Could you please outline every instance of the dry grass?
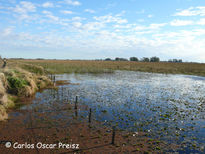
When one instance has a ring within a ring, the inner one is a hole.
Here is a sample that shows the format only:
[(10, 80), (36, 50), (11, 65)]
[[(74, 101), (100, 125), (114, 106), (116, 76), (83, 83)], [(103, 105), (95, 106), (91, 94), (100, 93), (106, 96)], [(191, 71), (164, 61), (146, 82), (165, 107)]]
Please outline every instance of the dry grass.
[[(52, 82), (45, 75), (49, 73), (61, 74), (64, 73), (111, 73), (117, 70), (127, 70), (134, 71), (151, 72), (160, 73), (183, 74), (187, 74), (194, 75), (205, 76), (205, 64), (193, 63), (168, 63), (164, 62), (156, 63), (138, 62), (120, 61), (96, 61), (64, 60), (9, 60), (6, 68), (0, 70), (0, 120), (7, 118), (6, 108), (13, 106), (12, 95), (28, 97), (33, 95), (37, 90), (44, 88)], [(2, 62), (0, 62), (0, 65), (2, 65)]]
[(119, 61), (94, 61), (66, 60), (23, 60), (17, 61), (19, 60), (14, 60), (11, 62), (18, 62), (37, 65), (41, 66), (45, 69), (47, 73), (58, 73), (56, 74), (63, 73), (110, 73), (114, 71), (115, 70), (124, 70), (137, 71), (148, 72), (178, 74), (185, 74), (194, 75), (205, 76), (205, 64), (195, 63), (173, 63), (163, 62), (157, 63), (145, 62), (141, 62)]
[(51, 80), (47, 77), (46, 77), (44, 73), (44, 69), (42, 67), (28, 64), (25, 64), (17, 62), (9, 62), (7, 67), (3, 69), (1, 67), (0, 72), (0, 121), (5, 119), (8, 118), (6, 111), (7, 108), (10, 108), (15, 106), (14, 101), (15, 101), (14, 97), (29, 97), (33, 95), (38, 90), (44, 88), (48, 85), (51, 84)]

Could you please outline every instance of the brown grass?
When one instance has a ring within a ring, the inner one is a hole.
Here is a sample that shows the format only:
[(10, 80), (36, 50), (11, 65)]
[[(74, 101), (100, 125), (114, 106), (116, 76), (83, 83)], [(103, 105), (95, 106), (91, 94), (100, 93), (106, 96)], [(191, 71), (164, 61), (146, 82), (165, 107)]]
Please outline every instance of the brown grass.
[(71, 60), (19, 60), (14, 60), (11, 62), (19, 62), (28, 64), (32, 64), (36, 65), (41, 66), (45, 69), (47, 73), (78, 73), (110, 73), (114, 71), (115, 70), (127, 70), (132, 71), (151, 72), (156, 73), (185, 74), (194, 75), (205, 76), (205, 64), (199, 63), (175, 63), (161, 62), (157, 63), (149, 62), (141, 62), (119, 61), (101, 61)]
[(14, 97), (29, 97), (35, 94), (36, 91), (46, 87), (47, 86), (51, 84), (51, 80), (47, 77), (46, 77), (44, 73), (44, 69), (40, 66), (37, 66), (29, 64), (24, 64), (17, 62), (9, 62), (6, 68), (2, 69), (1, 67), (0, 72), (0, 121), (5, 119), (8, 118), (6, 111), (7, 108), (10, 108), (15, 106), (14, 101), (15, 101)]

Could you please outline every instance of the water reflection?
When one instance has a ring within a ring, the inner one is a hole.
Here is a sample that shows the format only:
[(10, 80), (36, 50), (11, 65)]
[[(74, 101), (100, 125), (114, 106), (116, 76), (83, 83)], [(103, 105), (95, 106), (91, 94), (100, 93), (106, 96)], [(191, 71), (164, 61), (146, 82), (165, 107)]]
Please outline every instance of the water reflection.
[[(185, 145), (184, 149), (190, 149), (194, 146), (198, 146), (199, 149), (203, 150), (205, 142), (205, 78), (201, 77), (182, 75), (169, 75), (150, 73), (123, 71), (117, 71), (112, 74), (100, 74), (96, 75), (88, 74), (69, 74), (59, 75), (55, 78), (58, 80), (69, 80), (72, 84), (61, 86), (57, 92), (61, 93), (56, 96), (54, 91), (52, 94), (52, 99), (49, 96), (48, 90), (41, 94), (37, 94), (36, 98), (47, 98), (40, 101), (41, 105), (52, 106), (52, 103), (48, 104), (48, 99), (58, 101), (66, 98), (67, 101), (73, 101), (78, 94), (79, 98), (79, 103), (82, 105), (86, 105), (93, 110), (93, 118), (99, 121), (103, 121), (107, 125), (111, 126), (116, 125), (121, 129), (124, 129), (134, 131), (146, 131), (150, 136), (163, 139), (169, 142), (177, 142)], [(75, 117), (81, 115), (86, 116), (87, 111), (82, 111), (75, 113)], [(33, 105), (40, 103), (38, 101), (33, 103)]]

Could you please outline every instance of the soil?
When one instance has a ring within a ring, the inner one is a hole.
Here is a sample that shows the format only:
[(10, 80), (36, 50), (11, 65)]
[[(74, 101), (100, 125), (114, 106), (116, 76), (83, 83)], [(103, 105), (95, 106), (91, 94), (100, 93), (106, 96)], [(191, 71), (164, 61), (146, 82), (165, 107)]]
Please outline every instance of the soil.
[[(16, 109), (10, 112), (10, 118), (6, 121), (0, 123), (0, 154), (21, 153), (21, 154), (28, 153), (30, 154), (35, 153), (45, 154), (48, 153), (57, 153), (61, 154), (68, 153), (91, 153), (95, 154), (116, 153), (163, 153), (177, 148), (179, 146), (172, 144), (168, 144), (164, 142), (154, 139), (149, 138), (146, 133), (142, 132), (130, 132), (119, 130), (115, 130), (114, 144), (112, 144), (113, 129), (107, 126), (104, 126), (103, 123), (95, 121), (93, 118), (89, 124), (87, 116), (83, 117), (84, 116), (79, 117), (78, 112), (87, 109), (83, 106), (78, 106), (78, 109), (74, 109), (74, 104), (65, 103), (62, 108), (53, 108), (50, 110), (28, 110), (30, 109), (20, 110)], [(42, 143), (52, 147), (55, 147), (50, 149), (36, 148)], [(12, 143), (11, 148), (6, 148), (5, 145), (8, 141)], [(59, 113), (66, 115), (68, 117), (65, 119), (61, 118)], [(13, 147), (16, 142), (20, 144), (18, 149)], [(77, 147), (77, 149), (68, 147), (71, 145)]]

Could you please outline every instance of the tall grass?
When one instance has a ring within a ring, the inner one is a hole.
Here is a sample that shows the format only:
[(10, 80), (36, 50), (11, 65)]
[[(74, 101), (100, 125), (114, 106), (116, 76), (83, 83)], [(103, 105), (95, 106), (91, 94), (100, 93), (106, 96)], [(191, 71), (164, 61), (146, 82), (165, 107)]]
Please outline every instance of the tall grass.
[[(137, 71), (158, 73), (183, 74), (205, 76), (205, 64), (195, 63), (175, 63), (161, 62), (157, 63), (145, 62), (141, 62), (119, 61), (101, 61), (73, 60), (20, 60), (21, 63), (33, 64), (36, 65), (41, 66), (45, 69), (47, 73), (57, 73), (55, 74), (64, 73), (110, 73), (114, 71), (115, 70), (124, 70)], [(16, 62), (18, 61), (13, 61)]]

